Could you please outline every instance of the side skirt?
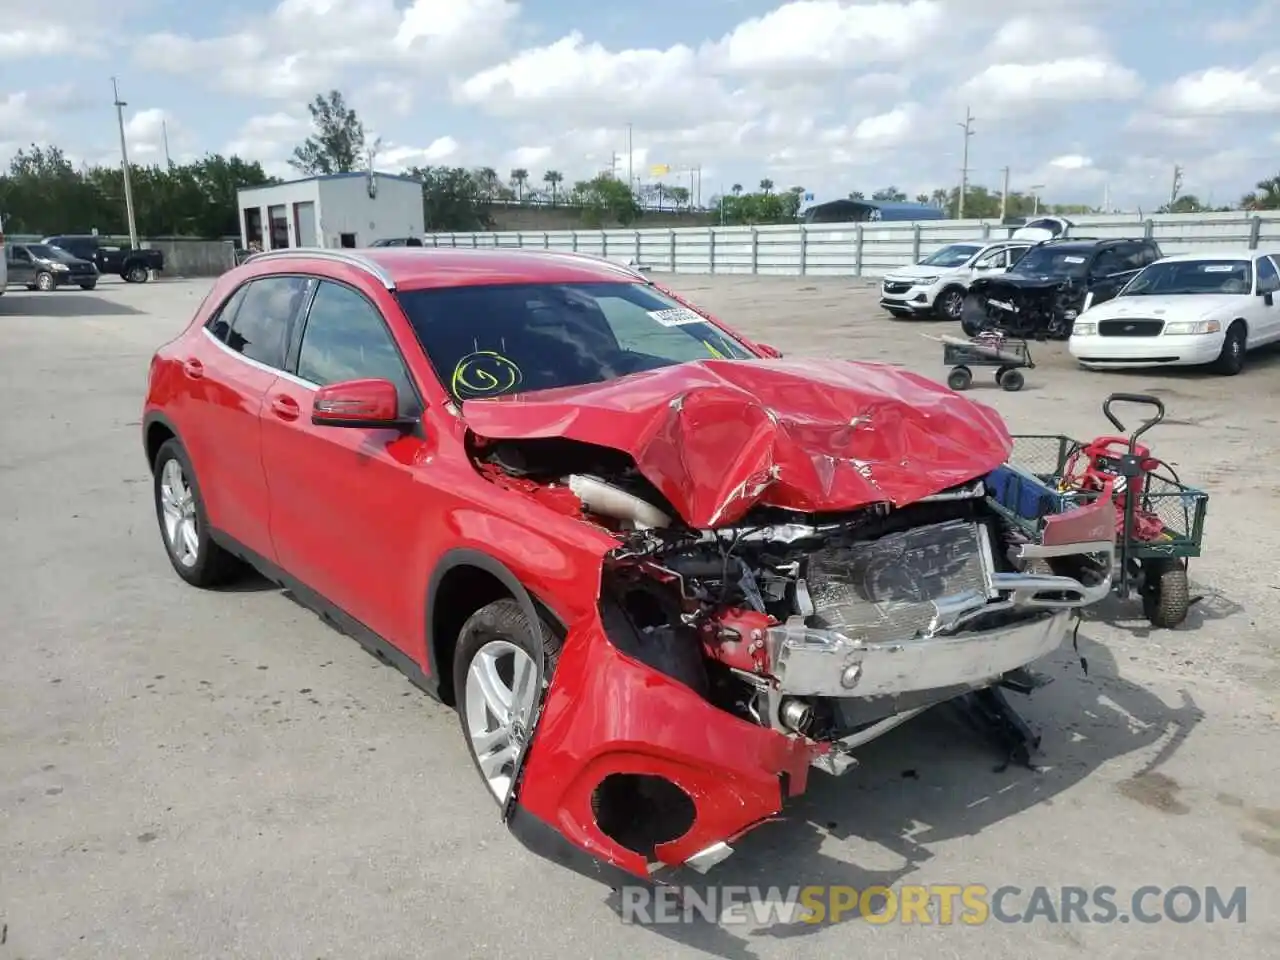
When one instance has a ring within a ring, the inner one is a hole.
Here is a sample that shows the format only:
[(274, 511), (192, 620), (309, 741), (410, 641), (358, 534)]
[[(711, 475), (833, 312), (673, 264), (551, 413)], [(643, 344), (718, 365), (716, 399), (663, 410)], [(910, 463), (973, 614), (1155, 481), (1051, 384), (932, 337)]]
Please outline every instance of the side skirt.
[(270, 561), (218, 530), (210, 530), (211, 537), (221, 547), (250, 565), (267, 579), (279, 587), (333, 628), (356, 641), (369, 653), (382, 662), (395, 668), (417, 687), (435, 699), (440, 700), (438, 679), (428, 675), (413, 659), (362, 623)]

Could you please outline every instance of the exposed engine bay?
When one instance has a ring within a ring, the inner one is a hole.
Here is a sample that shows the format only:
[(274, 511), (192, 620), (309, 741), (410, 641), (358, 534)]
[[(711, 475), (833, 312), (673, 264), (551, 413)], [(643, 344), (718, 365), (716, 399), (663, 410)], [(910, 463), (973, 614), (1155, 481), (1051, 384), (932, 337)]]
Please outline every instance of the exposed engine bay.
[(978, 278), (970, 286), (962, 312), (962, 325), (966, 335), (975, 336), (984, 331), (995, 330), (1018, 337), (1041, 340), (1065, 340), (1069, 338), (1075, 319), (1083, 309), (1086, 296), (1085, 284), (1070, 277), (1031, 278), (999, 276)]
[[(1110, 558), (1067, 547), (1043, 552), (989, 505), (983, 476), (897, 508), (883, 501), (838, 514), (805, 513), (758, 504), (730, 526), (700, 530), (685, 524), (628, 455), (606, 447), (559, 438), (478, 442), (472, 454), (481, 472), (496, 483), (520, 489), (609, 532), (619, 543), (605, 558), (599, 611), (607, 634), (618, 650), (693, 689), (713, 705), (759, 725), (832, 746), (819, 766), (838, 774), (852, 764), (848, 752), (936, 703), (988, 686), (1059, 645), (1080, 607), (1093, 602), (1109, 588)], [(1109, 549), (1093, 541), (1090, 551)]]

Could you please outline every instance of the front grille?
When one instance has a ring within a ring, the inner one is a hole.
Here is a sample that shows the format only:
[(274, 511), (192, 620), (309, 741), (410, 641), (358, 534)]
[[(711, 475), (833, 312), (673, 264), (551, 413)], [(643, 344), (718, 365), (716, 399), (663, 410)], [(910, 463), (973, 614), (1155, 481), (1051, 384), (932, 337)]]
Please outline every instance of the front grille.
[(906, 294), (911, 288), (911, 284), (907, 282), (893, 281), (895, 282), (885, 281), (883, 284), (883, 292), (887, 294)]
[(843, 549), (819, 551), (810, 557), (807, 585), (815, 607), (814, 626), (835, 628), (870, 643), (902, 642), (928, 633), (939, 611), (935, 601), (972, 591), (990, 595), (993, 571), (987, 529), (980, 523), (960, 520), (922, 526)]
[(1112, 319), (1100, 321), (1098, 327), (1098, 335), (1106, 337), (1147, 337), (1160, 335), (1164, 327), (1164, 321), (1156, 319)]

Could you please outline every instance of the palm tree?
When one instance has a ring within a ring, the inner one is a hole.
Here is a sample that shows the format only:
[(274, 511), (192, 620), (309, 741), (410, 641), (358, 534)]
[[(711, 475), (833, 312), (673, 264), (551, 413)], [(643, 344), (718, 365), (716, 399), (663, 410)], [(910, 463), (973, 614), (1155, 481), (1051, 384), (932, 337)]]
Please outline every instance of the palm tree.
[(551, 192), (551, 203), (554, 207), (557, 197), (558, 185), (563, 182), (563, 176), (561, 172), (554, 170), (549, 170), (544, 173), (543, 181), (549, 185)]
[(1242, 198), (1241, 205), (1245, 210), (1269, 210), (1280, 209), (1280, 174), (1257, 183), (1256, 190), (1247, 194)]
[(500, 185), (498, 176), (495, 169), (488, 167), (483, 167), (478, 172), (478, 178), (482, 192), (485, 196), (491, 199), (495, 196)]
[(526, 169), (520, 168), (516, 168), (510, 171), (510, 181), (515, 186), (517, 193), (517, 202), (523, 202), (524, 198), (524, 190), (529, 178), (529, 173)]
[(743, 186), (739, 183), (732, 184), (731, 193), (736, 197), (741, 195), (743, 191)]
[(762, 193), (766, 195), (770, 194), (774, 187), (774, 183), (771, 179), (765, 178), (760, 181), (759, 188)]

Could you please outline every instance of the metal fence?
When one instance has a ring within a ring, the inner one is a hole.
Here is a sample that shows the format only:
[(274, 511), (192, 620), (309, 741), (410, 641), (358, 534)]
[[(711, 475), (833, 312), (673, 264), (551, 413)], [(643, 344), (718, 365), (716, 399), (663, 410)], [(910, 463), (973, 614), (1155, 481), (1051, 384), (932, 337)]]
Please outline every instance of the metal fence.
[[(656, 272), (804, 276), (875, 277), (913, 263), (951, 242), (1005, 238), (1017, 227), (980, 220), (963, 221), (887, 222), (832, 224), (553, 231), (531, 231), (429, 234), (427, 241), (441, 247), (532, 248), (579, 252), (635, 261)], [(1167, 215), (1143, 218), (1121, 215), (1074, 217), (1070, 236), (1102, 238), (1145, 237), (1155, 239), (1166, 253), (1191, 252), (1203, 248), (1280, 249), (1280, 210), (1256, 215), (1243, 213)]]

